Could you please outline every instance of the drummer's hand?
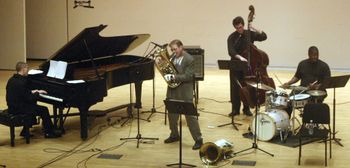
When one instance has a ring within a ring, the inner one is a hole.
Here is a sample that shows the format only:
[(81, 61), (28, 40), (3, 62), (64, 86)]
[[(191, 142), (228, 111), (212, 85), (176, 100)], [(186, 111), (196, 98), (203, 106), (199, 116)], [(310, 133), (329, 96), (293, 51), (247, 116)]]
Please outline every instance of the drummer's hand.
[(320, 84), (315, 83), (311, 83), (310, 85), (309, 83), (309, 87), (308, 85), (309, 90), (317, 90), (320, 86)]
[(280, 86), (280, 87), (284, 89), (287, 89), (290, 85), (287, 83), (285, 83)]

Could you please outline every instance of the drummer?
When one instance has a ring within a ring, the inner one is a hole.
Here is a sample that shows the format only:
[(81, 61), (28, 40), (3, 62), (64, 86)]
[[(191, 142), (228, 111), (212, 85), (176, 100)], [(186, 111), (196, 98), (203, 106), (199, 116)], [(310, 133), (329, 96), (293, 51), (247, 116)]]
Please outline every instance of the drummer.
[[(311, 46), (308, 51), (308, 59), (302, 60), (298, 65), (297, 70), (295, 74), (292, 79), (285, 83), (280, 87), (285, 88), (289, 88), (289, 86), (301, 80), (300, 86), (306, 87), (310, 90), (318, 90), (320, 87), (324, 79), (331, 76), (330, 69), (327, 63), (319, 59), (319, 52), (317, 47), (315, 46)], [(324, 96), (321, 101), (322, 102), (325, 97), (326, 96)], [(288, 112), (289, 114), (290, 116), (290, 112)]]

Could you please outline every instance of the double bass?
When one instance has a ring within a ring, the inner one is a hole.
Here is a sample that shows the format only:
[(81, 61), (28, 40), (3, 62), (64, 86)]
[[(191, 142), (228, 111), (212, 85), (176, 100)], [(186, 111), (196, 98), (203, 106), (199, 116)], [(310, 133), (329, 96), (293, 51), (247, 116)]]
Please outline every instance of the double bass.
[[(262, 105), (265, 101), (265, 94), (266, 90), (258, 87), (263, 84), (271, 88), (276, 89), (275, 84), (272, 78), (269, 77), (266, 69), (269, 64), (269, 59), (267, 54), (263, 51), (257, 48), (251, 41), (251, 32), (249, 24), (253, 21), (255, 13), (255, 8), (251, 4), (249, 7), (250, 12), (248, 16), (248, 45), (246, 49), (242, 52), (242, 56), (247, 59), (248, 65), (248, 70), (243, 82), (240, 90), (240, 94), (243, 104), (248, 105), (253, 108), (257, 105)], [(255, 83), (258, 88), (257, 89), (246, 83)]]

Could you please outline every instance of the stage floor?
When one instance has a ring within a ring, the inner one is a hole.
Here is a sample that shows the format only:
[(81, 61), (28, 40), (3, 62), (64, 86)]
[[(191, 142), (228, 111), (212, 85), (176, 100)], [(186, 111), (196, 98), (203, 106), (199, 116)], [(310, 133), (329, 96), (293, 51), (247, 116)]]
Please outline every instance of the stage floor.
[[(18, 135), (22, 128), (16, 128), (16, 147), (10, 147), (9, 127), (0, 125), (0, 164), (10, 167), (23, 167), (27, 168), (44, 166), (51, 167), (141, 167), (145, 168), (164, 167), (168, 164), (178, 162), (179, 154), (179, 143), (166, 144), (162, 143), (169, 135), (168, 125), (164, 125), (164, 114), (156, 113), (150, 118), (151, 122), (140, 121), (142, 137), (154, 137), (160, 139), (156, 141), (143, 141), (137, 149), (135, 141), (122, 141), (118, 139), (125, 137), (135, 137), (137, 133), (137, 123), (135, 119), (121, 127), (121, 123), (126, 120), (119, 120), (119, 116), (127, 116), (126, 109), (111, 112), (107, 116), (96, 118), (90, 118), (90, 135), (88, 141), (80, 141), (79, 117), (68, 117), (65, 125), (66, 133), (63, 137), (55, 139), (45, 139), (41, 133), (41, 126), (36, 126), (32, 129), (33, 137), (30, 144), (25, 144), (25, 140)], [(253, 117), (247, 117), (242, 114), (234, 118), (236, 122), (244, 125), (238, 126), (239, 131), (234, 130), (232, 126), (220, 127), (216, 126), (232, 121), (227, 115), (231, 112), (231, 105), (229, 101), (229, 73), (209, 66), (205, 71), (205, 81), (199, 81), (199, 102), (198, 107), (200, 115), (199, 120), (204, 142), (213, 142), (220, 139), (224, 139), (233, 143), (235, 152), (248, 148), (252, 146), (252, 140), (243, 137), (242, 134), (247, 132)], [(258, 150), (250, 150), (240, 154), (231, 159), (220, 162), (217, 166), (230, 167), (233, 160), (256, 161), (255, 167), (268, 168), (293, 168), (298, 167), (298, 148), (287, 147), (266, 142), (259, 141), (257, 146), (276, 156), (272, 157)], [(342, 147), (333, 142), (332, 146), (333, 156), (328, 162), (328, 167), (349, 167), (350, 145), (350, 136), (348, 132), (350, 120), (350, 85), (336, 90), (336, 122), (337, 138), (341, 138)], [(324, 143), (313, 143), (303, 146), (301, 167), (324, 167)], [(91, 110), (105, 110), (129, 102), (129, 85), (108, 90), (108, 96), (104, 98), (104, 101), (93, 106)], [(186, 125), (186, 121), (183, 117), (183, 162), (195, 165), (199, 167), (205, 167), (199, 157), (199, 151), (191, 149), (194, 142)], [(164, 112), (163, 102), (167, 87), (161, 76), (156, 71), (156, 91), (155, 89), (157, 111)], [(143, 82), (142, 102), (143, 107), (141, 111), (151, 110), (152, 104), (152, 80)], [(0, 109), (6, 108), (5, 89), (7, 80), (15, 72), (11, 71), (0, 71)], [(286, 82), (294, 75), (294, 71), (280, 70), (268, 70), (269, 75), (275, 80), (276, 86), (280, 85), (276, 77), (282, 82)], [(98, 158), (101, 153), (122, 156), (119, 160)], [(324, 101), (333, 109), (333, 90), (328, 90), (328, 96)], [(332, 76), (350, 74), (343, 72), (332, 72)], [(150, 113), (143, 113), (140, 118), (147, 118)], [(38, 65), (31, 63), (32, 68)], [(74, 113), (77, 109), (71, 109)], [(136, 116), (136, 110), (132, 113)], [(261, 106), (262, 111), (266, 108)]]

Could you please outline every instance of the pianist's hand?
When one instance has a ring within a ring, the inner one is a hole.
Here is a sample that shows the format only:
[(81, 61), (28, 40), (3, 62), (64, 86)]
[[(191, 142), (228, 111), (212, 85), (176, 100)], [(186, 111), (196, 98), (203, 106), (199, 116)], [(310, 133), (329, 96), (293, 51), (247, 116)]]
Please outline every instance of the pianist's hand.
[(47, 94), (47, 91), (43, 90), (38, 90), (39, 94)]
[(32, 90), (32, 92), (31, 90), (32, 94), (38, 93), (39, 94), (46, 94), (48, 93), (44, 90)]
[(174, 80), (175, 78), (173, 74), (167, 74), (165, 75), (164, 76), (165, 80), (168, 81)]

